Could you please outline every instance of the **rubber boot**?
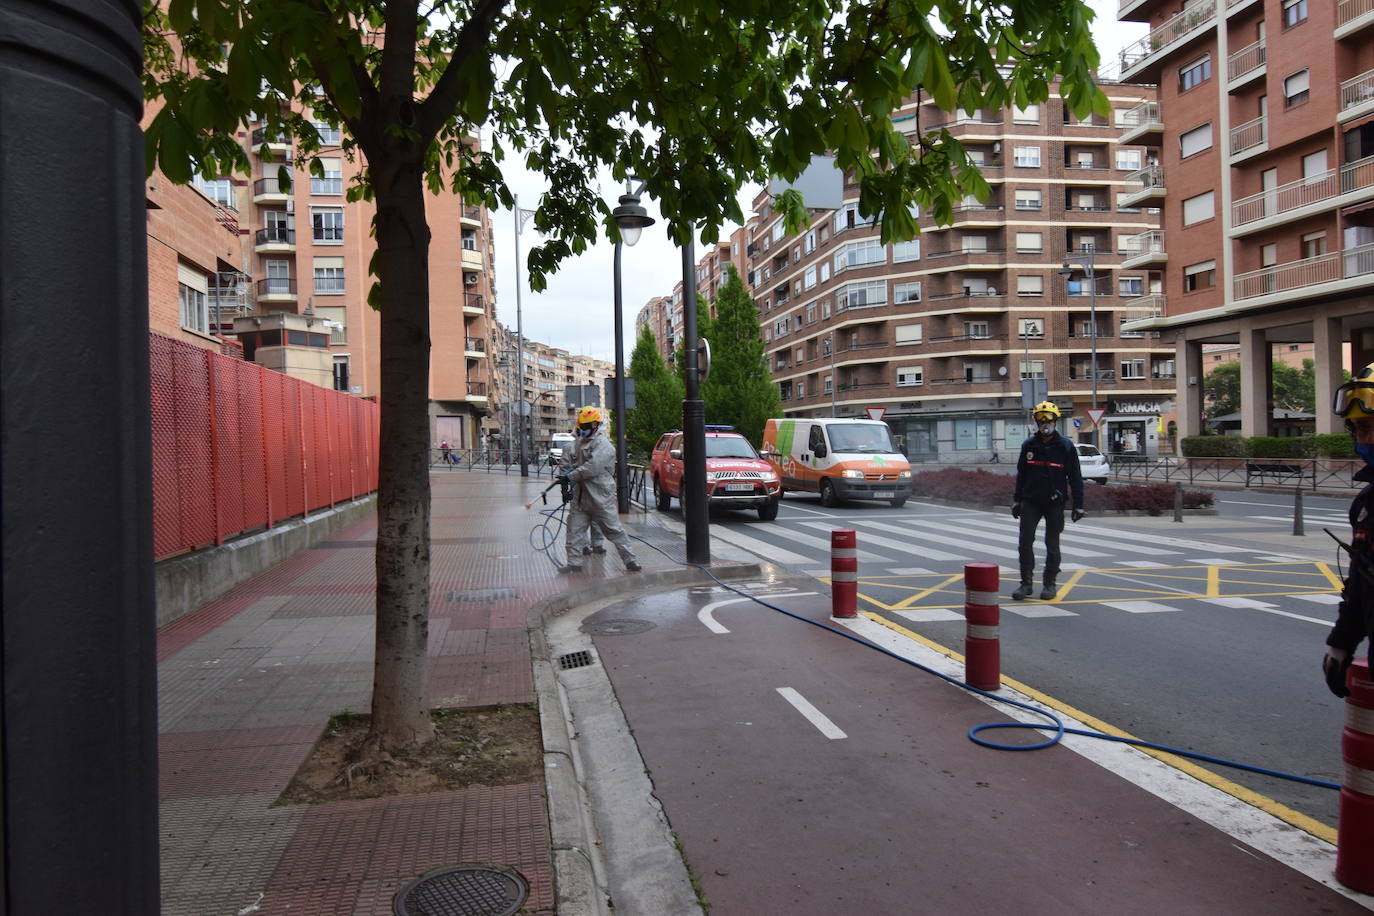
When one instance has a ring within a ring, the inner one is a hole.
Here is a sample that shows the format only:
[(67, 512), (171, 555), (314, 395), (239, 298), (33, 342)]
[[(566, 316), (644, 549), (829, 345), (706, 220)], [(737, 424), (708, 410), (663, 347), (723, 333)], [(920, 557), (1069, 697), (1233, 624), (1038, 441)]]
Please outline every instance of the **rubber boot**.
[(1012, 594), (1013, 600), (1023, 600), (1031, 597), (1033, 593), (1033, 583), (1027, 581), (1023, 581), (1020, 585)]
[(1046, 580), (1040, 595), (1040, 600), (1053, 600), (1057, 595), (1057, 586), (1053, 580)]

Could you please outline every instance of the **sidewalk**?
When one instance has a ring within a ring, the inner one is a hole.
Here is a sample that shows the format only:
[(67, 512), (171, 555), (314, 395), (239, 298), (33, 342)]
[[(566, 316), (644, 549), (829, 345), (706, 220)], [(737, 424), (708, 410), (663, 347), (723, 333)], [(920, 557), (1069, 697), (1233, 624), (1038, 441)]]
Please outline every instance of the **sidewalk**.
[[(508, 786), (302, 807), (272, 807), (335, 712), (368, 712), (372, 674), (375, 515), (263, 574), (158, 632), (162, 907), (163, 916), (259, 914), (389, 916), (397, 889), (432, 868), (477, 863), (516, 868), (530, 884), (523, 912), (554, 913), (558, 902), (544, 784)], [(468, 707), (537, 702), (528, 629), (541, 613), (607, 594), (708, 580), (634, 541), (644, 573), (627, 575), (614, 553), (589, 559), (584, 574), (559, 576), (547, 556), (531, 547), (529, 533), (541, 517), (523, 507), (549, 484), (548, 477), (433, 471), (433, 495), (429, 697), (433, 706)], [(681, 544), (638, 511), (625, 518), (627, 529), (681, 557)], [(753, 576), (759, 568), (750, 560), (732, 572)]]
[[(525, 508), (549, 479), (439, 469), (431, 474), (433, 495), (429, 697), (433, 706), (478, 707), (501, 703), (539, 703), (544, 731), (546, 779), (540, 783), (308, 806), (273, 806), (333, 713), (368, 710), (372, 671), (375, 516), (295, 557), (159, 632), (162, 913), (168, 915), (390, 916), (395, 892), (430, 869), (467, 864), (516, 870), (529, 884), (522, 912), (575, 916), (607, 912), (604, 892), (628, 873), (639, 886), (616, 900), (616, 912), (639, 916), (693, 911), (692, 894), (657, 805), (674, 765), (682, 767), (710, 736), (685, 734), (651, 704), (734, 677), (787, 654), (771, 649), (733, 662), (669, 636), (676, 615), (688, 614), (693, 633), (701, 629), (691, 608), (676, 609), (688, 587), (714, 583), (636, 540), (642, 574), (627, 575), (613, 552), (587, 561), (585, 573), (562, 577), (528, 539), (540, 516)], [(1061, 758), (1036, 759), (1046, 783), (1015, 801), (1045, 865), (1070, 872), (1095, 858), (1084, 823), (1054, 825), (1050, 791), (1086, 792), (1107, 811), (1127, 811), (1129, 824), (1151, 811), (1171, 843), (1131, 854), (1129, 879), (1143, 887), (1177, 880), (1180, 860), (1198, 849), (1178, 812), (1107, 770)], [(1205, 852), (1236, 864), (1230, 873), (1187, 867), (1185, 888), (1219, 900), (1245, 886), (1290, 900), (1304, 888), (1336, 913), (1361, 909), (1269, 859), (1263, 871), (1245, 872), (1252, 855), (1218, 835)], [(560, 672), (576, 639), (594, 639), (584, 622), (609, 605), (608, 633), (631, 632), (617, 603), (672, 589), (678, 596), (653, 597), (639, 615), (658, 626), (644, 642), (596, 643), (597, 652), (625, 652), (627, 680), (610, 684), (601, 665)], [(920, 889), (932, 902), (965, 879), (977, 886), (985, 866), (960, 853), (968, 836), (931, 833), (926, 856), (948, 858), (935, 873), (917, 868), (903, 880), (940, 877)], [(936, 770), (968, 760), (970, 769), (1005, 770), (1008, 784), (1023, 779), (1025, 763), (979, 749), (945, 727), (921, 738)], [(910, 734), (929, 732), (929, 721), (985, 715), (976, 700), (922, 683)], [(679, 801), (672, 829), (691, 851), (712, 846), (711, 806)], [(715, 540), (713, 571), (722, 578), (767, 580), (774, 569)], [(660, 524), (658, 515), (637, 510), (625, 519), (627, 530), (681, 558), (681, 538)], [(765, 863), (737, 860), (754, 900), (780, 904), (799, 888), (770, 886)], [(1204, 528), (1222, 534), (1227, 520), (1212, 517), (1171, 524), (1168, 519), (1122, 519), (1143, 530), (1197, 537)], [(707, 874), (707, 893), (722, 914), (779, 912), (732, 905), (720, 883), (724, 866)], [(979, 795), (949, 801), (932, 783), (930, 822), (947, 822)], [(651, 761), (665, 782), (626, 792)], [(875, 835), (872, 862), (898, 832), (896, 825)], [(516, 912), (479, 903), (434, 913)], [(602, 794), (587, 773), (609, 775), (620, 794)], [(813, 584), (817, 614), (826, 615), (828, 588)], [(993, 824), (990, 835), (1017, 845), (1026, 839)], [(636, 660), (630, 649), (657, 644), (663, 652)], [(672, 909), (635, 908), (641, 900), (673, 901)], [(1318, 549), (1312, 535), (1291, 540), (1303, 551)], [(757, 819), (759, 808), (746, 804), (732, 816)], [(673, 674), (683, 677), (682, 687), (667, 688)], [(823, 640), (814, 657), (834, 650)]]

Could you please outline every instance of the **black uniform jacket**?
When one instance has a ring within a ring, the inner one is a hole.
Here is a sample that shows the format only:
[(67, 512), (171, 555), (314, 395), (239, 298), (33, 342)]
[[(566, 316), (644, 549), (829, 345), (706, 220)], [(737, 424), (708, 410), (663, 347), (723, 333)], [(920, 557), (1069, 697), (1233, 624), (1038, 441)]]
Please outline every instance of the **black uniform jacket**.
[(1374, 627), (1374, 466), (1367, 465), (1354, 475), (1354, 479), (1365, 483), (1366, 487), (1353, 499), (1349, 512), (1352, 531), (1351, 545), (1355, 558), (1345, 557), (1349, 567), (1341, 597), (1337, 621), (1326, 640), (1328, 646), (1352, 652)]
[(1072, 441), (1057, 432), (1052, 439), (1045, 440), (1037, 434), (1026, 439), (1020, 447), (1014, 495), (1014, 501), (1030, 500), (1047, 507), (1057, 505), (1062, 508), (1066, 496), (1072, 492), (1073, 506), (1081, 508), (1083, 504), (1083, 484), (1078, 454)]

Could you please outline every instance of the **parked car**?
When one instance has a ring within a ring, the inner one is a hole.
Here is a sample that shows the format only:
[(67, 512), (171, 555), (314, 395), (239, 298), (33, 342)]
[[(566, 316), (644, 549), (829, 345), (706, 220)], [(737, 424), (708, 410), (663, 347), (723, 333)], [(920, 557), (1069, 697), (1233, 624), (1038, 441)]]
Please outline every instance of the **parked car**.
[[(762, 459), (748, 440), (728, 426), (707, 426), (705, 434), (706, 458), (706, 495), (709, 506), (737, 509), (756, 509), (761, 520), (770, 521), (776, 518), (781, 492), (780, 480), (768, 462)], [(681, 430), (661, 435), (651, 454), (650, 471), (656, 507), (667, 511), (673, 498), (683, 501), (681, 489), (684, 468)]]
[(1086, 480), (1091, 479), (1100, 484), (1105, 485), (1111, 473), (1111, 469), (1106, 456), (1102, 454), (1098, 448), (1089, 444), (1077, 444), (1076, 448), (1078, 453), (1082, 477)]

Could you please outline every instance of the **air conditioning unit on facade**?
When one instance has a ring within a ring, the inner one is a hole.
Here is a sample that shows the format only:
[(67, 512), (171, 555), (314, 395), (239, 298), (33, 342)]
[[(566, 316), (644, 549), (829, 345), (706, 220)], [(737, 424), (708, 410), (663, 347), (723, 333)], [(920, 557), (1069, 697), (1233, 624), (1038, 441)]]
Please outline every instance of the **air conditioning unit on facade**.
[(475, 274), (468, 273), (470, 274), (464, 274), (464, 281), (465, 285), (470, 286), (477, 285), (478, 281), (478, 276)]

